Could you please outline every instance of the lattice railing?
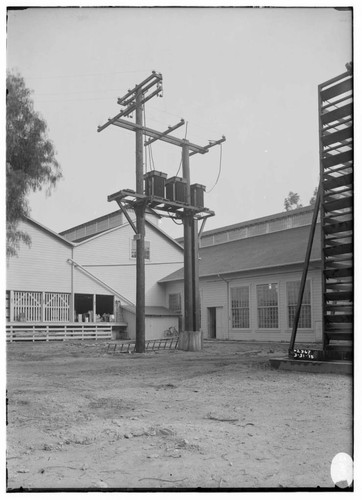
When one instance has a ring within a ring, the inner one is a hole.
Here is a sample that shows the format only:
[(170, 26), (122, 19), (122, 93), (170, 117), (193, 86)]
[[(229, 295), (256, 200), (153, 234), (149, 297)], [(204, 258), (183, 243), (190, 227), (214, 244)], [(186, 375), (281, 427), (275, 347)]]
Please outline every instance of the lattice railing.
[(70, 318), (70, 294), (68, 293), (13, 291), (13, 304), (9, 306), (12, 308), (12, 317), (14, 321), (35, 323), (44, 321), (45, 322), (67, 322)]

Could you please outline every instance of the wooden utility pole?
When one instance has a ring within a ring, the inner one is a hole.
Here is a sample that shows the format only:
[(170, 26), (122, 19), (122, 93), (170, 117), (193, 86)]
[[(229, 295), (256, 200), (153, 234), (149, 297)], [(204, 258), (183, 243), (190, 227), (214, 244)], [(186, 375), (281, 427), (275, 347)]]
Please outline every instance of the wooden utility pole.
[[(145, 236), (145, 205), (142, 201), (135, 207), (136, 215), (136, 226), (137, 230), (136, 239), (136, 343), (135, 348), (136, 352), (141, 353), (145, 352), (145, 250), (144, 246)], [(135, 121), (138, 127), (135, 133), (136, 139), (136, 193), (143, 195), (143, 136), (142, 127), (143, 123), (142, 112), (142, 88), (138, 88), (135, 95), (136, 105), (136, 114)]]
[[(135, 120), (134, 127), (136, 147), (135, 161), (136, 165), (136, 193), (142, 197), (144, 194), (143, 181), (143, 117), (142, 115), (144, 103), (162, 92), (162, 75), (153, 71), (152, 74), (142, 82), (126, 93), (122, 98), (118, 99), (118, 103), (126, 108), (102, 126), (98, 127), (98, 133), (111, 124), (116, 124), (122, 117), (126, 116), (135, 111)], [(136, 240), (136, 343), (135, 348), (136, 352), (141, 353), (145, 352), (145, 250), (144, 246), (145, 238), (145, 210), (146, 206), (145, 201), (141, 198), (134, 207), (136, 215), (136, 227), (133, 223), (125, 208), (122, 204), (117, 202), (122, 210), (135, 233), (134, 239)], [(157, 86), (156, 90), (146, 97), (147, 91), (151, 89), (155, 84)]]
[[(193, 213), (185, 209), (183, 220), (184, 230), (184, 301), (185, 309), (184, 313), (185, 317), (185, 331), (194, 331), (194, 318), (193, 283), (192, 240), (193, 242)], [(184, 140), (182, 147), (182, 167), (183, 177), (186, 182), (186, 195), (185, 197), (186, 205), (191, 205), (190, 173), (189, 160), (189, 145), (187, 140)]]
[[(185, 123), (183, 119), (176, 125), (162, 132), (143, 126), (142, 111), (144, 103), (162, 91), (162, 75), (152, 71), (152, 75), (127, 93), (123, 98), (118, 99), (118, 104), (127, 107), (103, 125), (98, 127), (99, 132), (111, 124), (135, 132), (136, 136), (136, 191), (128, 190), (122, 190), (108, 196), (108, 201), (116, 201), (125, 215), (135, 233), (137, 254), (136, 259), (137, 272), (136, 297), (136, 352), (145, 352), (145, 251), (144, 247), (145, 229), (145, 217), (146, 207), (168, 215), (173, 212), (175, 218), (183, 219), (184, 229), (184, 288), (185, 330), (191, 333), (200, 330), (200, 310), (198, 264), (198, 242), (199, 238), (197, 222), (199, 218), (204, 221), (215, 213), (204, 207), (196, 207), (191, 205), (190, 171), (189, 158), (195, 154), (206, 154), (210, 148), (225, 141), (225, 137), (217, 141), (211, 141), (205, 146), (200, 146), (185, 139), (178, 139), (169, 133)], [(182, 160), (183, 178), (186, 182), (186, 195), (183, 203), (144, 194), (143, 179), (143, 135), (150, 138), (144, 145), (160, 140), (182, 148)], [(136, 224), (135, 226), (126, 210), (131, 206), (136, 214)], [(136, 118), (134, 123), (123, 119), (135, 110)], [(157, 89), (146, 97), (146, 92), (157, 83)]]
[(199, 244), (198, 223), (198, 219), (193, 219), (193, 236), (192, 240), (193, 264), (193, 293), (194, 315), (194, 331), (199, 331), (201, 328), (201, 320), (200, 297), (199, 274)]

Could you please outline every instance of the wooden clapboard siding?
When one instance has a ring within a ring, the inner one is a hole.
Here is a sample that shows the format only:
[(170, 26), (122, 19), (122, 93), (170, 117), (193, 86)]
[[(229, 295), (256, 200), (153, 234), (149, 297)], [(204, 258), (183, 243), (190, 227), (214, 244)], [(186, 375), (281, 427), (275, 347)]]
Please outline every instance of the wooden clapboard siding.
[[(129, 225), (124, 225), (83, 242), (74, 248), (74, 261), (81, 265), (100, 280), (123, 295), (134, 304), (136, 299), (136, 260), (131, 258), (131, 242), (135, 233)], [(164, 300), (164, 290), (157, 284), (158, 280), (183, 266), (183, 253), (182, 248), (161, 233), (150, 224), (146, 222), (146, 241), (150, 241), (150, 260), (146, 260), (146, 305), (162, 304)], [(75, 293), (88, 293), (90, 289), (95, 293), (105, 293), (105, 289), (83, 273), (79, 269), (75, 269), (74, 276), (74, 287)]]
[[(218, 326), (217, 338), (222, 339), (253, 341), (282, 341), (289, 342), (292, 330), (288, 324), (287, 293), (286, 289), (288, 281), (300, 281), (302, 272), (301, 266), (292, 266), (287, 269), (280, 268), (272, 270), (261, 270), (222, 276), (229, 282), (228, 286), (221, 278), (216, 277), (200, 278), (201, 328), (206, 339), (208, 335), (208, 308), (216, 306), (220, 322)], [(257, 300), (256, 285), (267, 283), (278, 283), (278, 314), (279, 324), (277, 329), (259, 329), (257, 322)], [(311, 329), (300, 329), (298, 333), (298, 342), (318, 342), (322, 341), (321, 334), (322, 311), (321, 306), (322, 297), (321, 288), (321, 269), (310, 269), (307, 279), (311, 284)], [(228, 299), (227, 290), (239, 286), (249, 286), (249, 316), (250, 324), (248, 329), (233, 329), (231, 321), (231, 303), (230, 294)], [(182, 299), (182, 315), (184, 306), (183, 301), (183, 280), (165, 283), (166, 301), (169, 294), (174, 293), (181, 293)]]
[(204, 333), (204, 338), (208, 337), (209, 324), (208, 309), (209, 308), (217, 307), (216, 316), (216, 327), (217, 331), (216, 334), (219, 339), (228, 339), (228, 312), (227, 285), (222, 279), (210, 281), (201, 280), (200, 285), (201, 322), (201, 328)]
[(31, 247), (21, 244), (17, 257), (13, 257), (8, 260), (7, 267), (7, 290), (30, 291), (41, 291), (71, 293), (71, 266), (67, 263), (67, 259), (71, 258), (72, 254), (71, 245), (58, 238), (51, 232), (48, 233), (45, 229), (29, 221), (20, 222), (19, 229), (30, 235), (32, 242)]

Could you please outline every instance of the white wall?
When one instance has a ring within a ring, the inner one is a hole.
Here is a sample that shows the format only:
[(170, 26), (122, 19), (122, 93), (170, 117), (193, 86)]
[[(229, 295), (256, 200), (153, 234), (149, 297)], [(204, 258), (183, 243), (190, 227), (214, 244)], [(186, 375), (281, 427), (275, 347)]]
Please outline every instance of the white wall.
[[(131, 258), (131, 244), (134, 234), (133, 230), (129, 225), (125, 225), (93, 238), (76, 246), (74, 250), (74, 260), (88, 271), (135, 304), (136, 296), (136, 260)], [(152, 227), (146, 224), (146, 234), (145, 239), (150, 242), (150, 261), (146, 260), (145, 278), (146, 284), (146, 305), (164, 305), (164, 290), (156, 281), (180, 268), (183, 264), (183, 251)], [(103, 287), (77, 269), (74, 274), (74, 293), (104, 293)]]
[[(275, 272), (263, 273), (246, 273), (232, 278), (224, 276), (228, 284), (221, 278), (204, 278), (200, 280), (201, 310), (201, 328), (204, 334), (204, 338), (208, 337), (209, 330), (208, 319), (208, 308), (216, 307), (217, 338), (234, 340), (281, 341), (290, 342), (292, 329), (288, 325), (286, 286), (287, 281), (297, 281), (301, 279), (302, 270), (287, 270), (281, 268)], [(257, 323), (257, 309), (256, 284), (278, 283), (278, 310), (279, 324), (277, 329), (259, 329)], [(321, 326), (322, 318), (321, 273), (319, 269), (309, 271), (307, 279), (311, 281), (311, 301), (312, 329), (298, 329), (296, 342), (320, 342), (322, 338)], [(250, 329), (233, 329), (231, 321), (230, 298), (229, 287), (242, 285), (249, 286), (250, 292)], [(182, 309), (183, 307), (183, 281), (164, 284), (166, 301), (170, 293), (182, 293)]]
[(71, 293), (71, 267), (67, 261), (72, 255), (72, 249), (68, 245), (44, 230), (27, 221), (19, 223), (19, 229), (27, 233), (31, 237), (32, 243), (30, 247), (22, 243), (18, 252), (18, 257), (12, 257), (8, 260), (6, 282), (8, 290), (23, 291), (38, 291)]
[[(172, 327), (176, 328), (178, 331), (178, 317), (174, 316), (145, 316), (145, 340), (161, 339), (166, 337), (165, 331)], [(136, 317), (134, 313), (130, 311), (123, 309), (123, 319), (128, 323), (127, 330), (128, 337), (132, 340), (136, 340)]]

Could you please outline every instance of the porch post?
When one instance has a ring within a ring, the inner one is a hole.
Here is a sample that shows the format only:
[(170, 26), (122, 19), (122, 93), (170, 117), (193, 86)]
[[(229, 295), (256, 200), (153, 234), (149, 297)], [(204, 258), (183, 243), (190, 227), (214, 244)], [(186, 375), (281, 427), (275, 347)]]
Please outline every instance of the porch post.
[(14, 320), (14, 291), (12, 290), (10, 290), (10, 294), (9, 301), (10, 301), (9, 306), (10, 309), (9, 314), (9, 318), (10, 322), (13, 322)]

